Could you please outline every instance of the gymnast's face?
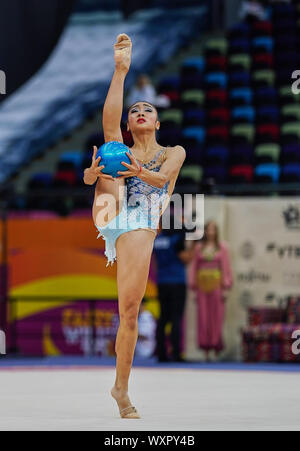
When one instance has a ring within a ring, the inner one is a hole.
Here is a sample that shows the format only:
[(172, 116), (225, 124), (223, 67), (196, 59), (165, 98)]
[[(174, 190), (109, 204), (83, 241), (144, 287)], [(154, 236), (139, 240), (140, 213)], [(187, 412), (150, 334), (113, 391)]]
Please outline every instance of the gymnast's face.
[(133, 133), (139, 133), (147, 131), (154, 131), (159, 129), (160, 124), (157, 118), (158, 117), (157, 110), (150, 104), (146, 102), (137, 102), (128, 109), (128, 115), (127, 130), (129, 130)]

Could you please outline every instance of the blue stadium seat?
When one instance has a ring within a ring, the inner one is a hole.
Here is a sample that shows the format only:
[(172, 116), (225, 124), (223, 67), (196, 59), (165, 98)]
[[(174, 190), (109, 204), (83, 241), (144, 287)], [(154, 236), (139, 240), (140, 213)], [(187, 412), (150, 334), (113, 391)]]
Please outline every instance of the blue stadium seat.
[(264, 104), (272, 105), (276, 105), (277, 103), (277, 97), (278, 93), (277, 89), (271, 86), (267, 86), (258, 88), (254, 91), (255, 97), (255, 103), (261, 105), (266, 105)]
[(238, 38), (241, 37), (246, 38), (249, 36), (250, 32), (250, 26), (248, 23), (244, 22), (240, 22), (233, 26), (229, 29), (229, 34), (231, 38), (238, 37)]
[(189, 109), (184, 112), (183, 124), (186, 128), (186, 126), (199, 125), (203, 125), (205, 121), (206, 114), (204, 109)]
[(247, 87), (251, 85), (251, 76), (249, 72), (243, 71), (237, 71), (229, 73), (229, 82), (231, 86), (238, 87)]
[(280, 115), (279, 108), (275, 105), (263, 105), (259, 107), (258, 107), (256, 111), (258, 121), (261, 122), (271, 122), (278, 123)]
[(42, 173), (36, 173), (31, 176), (28, 183), (30, 187), (50, 187), (52, 183), (53, 179), (53, 175), (50, 173), (40, 172)]
[(259, 178), (269, 180), (274, 183), (278, 183), (280, 174), (280, 167), (278, 164), (274, 163), (266, 163), (262, 164), (259, 164), (255, 169), (255, 177), (258, 182)]
[(285, 182), (300, 182), (300, 162), (299, 164), (295, 163), (289, 163), (291, 164), (283, 165), (282, 168), (282, 180)]
[(198, 57), (190, 57), (185, 59), (182, 64), (182, 67), (192, 67), (196, 69), (197, 69), (198, 72), (201, 73), (204, 71), (205, 67), (205, 58), (201, 56), (196, 56)]
[(231, 54), (236, 53), (249, 53), (251, 48), (250, 44), (250, 40), (247, 38), (234, 38), (230, 40), (230, 47), (229, 51)]
[(59, 161), (62, 162), (72, 162), (76, 168), (80, 168), (82, 164), (83, 156), (83, 154), (78, 150), (73, 151), (69, 150), (71, 151), (66, 151), (61, 154), (59, 158)]
[(208, 179), (212, 178), (213, 179), (218, 183), (222, 183), (226, 182), (227, 177), (228, 173), (227, 168), (223, 166), (210, 166), (208, 167), (204, 167), (203, 179)]
[(246, 104), (250, 104), (252, 103), (253, 93), (251, 88), (247, 88), (243, 87), (245, 88), (233, 88), (230, 92), (230, 97), (233, 99), (240, 99)]
[(232, 164), (252, 164), (254, 160), (254, 150), (252, 145), (247, 143), (243, 143), (235, 146), (233, 145), (230, 150), (229, 158)]
[(180, 84), (180, 79), (179, 75), (171, 75), (161, 78), (159, 83), (158, 90), (159, 92), (175, 90), (179, 90)]
[(226, 74), (223, 72), (212, 72), (205, 75), (205, 82), (210, 85), (215, 85), (221, 88), (225, 89), (227, 85), (227, 74)]
[(209, 147), (205, 150), (205, 155), (204, 157), (207, 163), (208, 159), (216, 164), (224, 164), (228, 161), (229, 152), (228, 148), (224, 146), (216, 146), (218, 145)]
[(242, 106), (233, 108), (232, 113), (232, 117), (236, 119), (245, 119), (249, 121), (250, 122), (254, 122), (255, 120), (255, 110), (252, 106), (248, 105), (250, 106)]
[(206, 132), (205, 128), (203, 127), (197, 126), (190, 126), (192, 127), (188, 127), (184, 128), (182, 133), (185, 138), (191, 138), (195, 139), (198, 143), (203, 143), (205, 138)]
[(270, 53), (272, 53), (274, 45), (274, 43), (273, 38), (265, 36), (260, 36), (262, 37), (257, 37), (253, 38), (252, 42), (253, 46), (257, 51), (258, 47), (259, 49), (263, 48), (266, 51)]

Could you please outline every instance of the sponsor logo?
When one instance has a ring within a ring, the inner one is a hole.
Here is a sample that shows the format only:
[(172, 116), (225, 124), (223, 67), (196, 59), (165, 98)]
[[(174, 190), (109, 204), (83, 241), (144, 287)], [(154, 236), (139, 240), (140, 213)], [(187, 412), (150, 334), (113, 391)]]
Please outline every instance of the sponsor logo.
[(292, 245), (288, 244), (286, 245), (280, 246), (273, 242), (266, 244), (266, 251), (272, 253), (270, 252), (275, 252), (279, 258), (300, 258), (300, 246)]
[(255, 282), (263, 282), (265, 283), (270, 281), (271, 279), (271, 275), (267, 273), (259, 272), (252, 269), (246, 273), (238, 273), (237, 276), (237, 280), (240, 282), (252, 283)]
[(300, 211), (299, 207), (294, 205), (289, 205), (282, 213), (282, 215), (284, 219), (286, 227), (290, 229), (300, 229)]

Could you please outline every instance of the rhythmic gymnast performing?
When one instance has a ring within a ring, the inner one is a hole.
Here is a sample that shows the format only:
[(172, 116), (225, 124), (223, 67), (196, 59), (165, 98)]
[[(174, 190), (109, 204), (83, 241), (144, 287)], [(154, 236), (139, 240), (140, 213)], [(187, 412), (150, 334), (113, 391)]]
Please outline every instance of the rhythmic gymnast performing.
[[(121, 418), (141, 418), (136, 408), (131, 404), (128, 393), (128, 383), (138, 335), (138, 316), (140, 304), (145, 293), (149, 273), (151, 257), (160, 217), (168, 205), (179, 173), (186, 156), (183, 146), (165, 147), (160, 146), (156, 139), (156, 132), (160, 126), (157, 109), (152, 105), (142, 99), (128, 109), (127, 128), (132, 134), (134, 144), (128, 153), (130, 164), (122, 162), (125, 171), (118, 171), (118, 178), (102, 173), (101, 156), (97, 157), (97, 149), (95, 145), (91, 167), (84, 170), (84, 183), (91, 185), (97, 180), (92, 211), (94, 224), (105, 242), (105, 254), (108, 260), (107, 264), (117, 262), (117, 282), (120, 323), (117, 334), (115, 347), (116, 357), (116, 376), (111, 395), (117, 402)], [(114, 48), (115, 68), (103, 109), (103, 127), (105, 143), (116, 142), (124, 143), (120, 127), (123, 107), (124, 82), (131, 63), (132, 43), (130, 37), (124, 33), (118, 35)], [(136, 202), (142, 199), (148, 202)]]

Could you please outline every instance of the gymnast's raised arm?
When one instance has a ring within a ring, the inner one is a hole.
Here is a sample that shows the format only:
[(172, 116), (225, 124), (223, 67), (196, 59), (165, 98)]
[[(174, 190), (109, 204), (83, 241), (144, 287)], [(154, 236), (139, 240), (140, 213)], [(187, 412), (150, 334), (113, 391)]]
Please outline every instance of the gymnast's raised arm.
[(124, 142), (123, 141), (120, 124), (121, 122), (123, 108), (124, 82), (130, 66), (131, 60), (132, 42), (128, 35), (124, 33), (118, 35), (117, 41), (114, 45), (114, 51), (115, 69), (103, 109), (103, 127), (105, 142), (114, 141)]

